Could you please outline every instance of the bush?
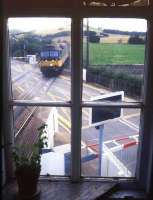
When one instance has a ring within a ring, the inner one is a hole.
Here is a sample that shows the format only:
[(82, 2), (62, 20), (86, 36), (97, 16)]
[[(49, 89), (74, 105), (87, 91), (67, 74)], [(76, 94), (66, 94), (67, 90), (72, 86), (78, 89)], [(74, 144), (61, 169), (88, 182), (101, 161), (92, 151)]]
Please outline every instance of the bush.
[(124, 90), (126, 94), (133, 97), (137, 97), (141, 95), (141, 90), (142, 82), (143, 80), (141, 76), (136, 76), (128, 74), (125, 72), (115, 72), (112, 70), (104, 66), (99, 67), (95, 66), (97, 67), (91, 67), (89, 68), (87, 78), (88, 76), (87, 81), (91, 82), (95, 82), (100, 84), (110, 89), (117, 90)]
[(136, 36), (131, 36), (128, 41), (129, 44), (145, 44), (145, 39), (138, 37), (140, 36), (134, 35)]
[(95, 43), (99, 43), (100, 41), (100, 37), (95, 35), (91, 36), (89, 36), (89, 42)]
[(95, 36), (97, 33), (94, 31), (84, 31), (84, 36)]

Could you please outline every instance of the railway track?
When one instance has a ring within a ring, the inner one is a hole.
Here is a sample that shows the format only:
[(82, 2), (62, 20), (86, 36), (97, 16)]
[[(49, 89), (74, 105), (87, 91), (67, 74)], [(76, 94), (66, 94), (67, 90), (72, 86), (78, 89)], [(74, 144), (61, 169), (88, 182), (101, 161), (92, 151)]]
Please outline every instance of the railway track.
[(25, 121), (22, 122), (21, 120), (21, 124), (19, 129), (15, 134), (15, 139), (21, 132), (22, 134), (22, 132), (31, 120), (34, 116), (36, 113), (38, 109), (39, 108), (35, 107), (33, 109), (29, 114), (25, 120)]
[[(15, 138), (17, 138), (22, 133), (25, 128), (30, 122), (34, 116), (37, 116), (37, 113), (39, 109), (38, 107), (33, 107), (33, 108), (26, 106), (15, 106), (14, 113), (14, 122), (15, 134)], [(16, 97), (16, 99), (20, 99), (24, 100), (29, 99), (31, 100), (35, 98), (40, 90), (43, 88), (43, 92), (42, 96), (38, 97), (41, 99), (46, 99), (47, 95), (47, 93), (55, 81), (56, 81), (57, 77), (53, 77), (50, 81), (50, 79), (44, 80), (44, 79), (39, 82), (39, 84), (36, 84), (34, 85), (38, 87), (30, 88), (26, 93), (22, 94), (21, 95), (20, 97)], [(21, 78), (26, 77), (24, 76), (20, 76)]]

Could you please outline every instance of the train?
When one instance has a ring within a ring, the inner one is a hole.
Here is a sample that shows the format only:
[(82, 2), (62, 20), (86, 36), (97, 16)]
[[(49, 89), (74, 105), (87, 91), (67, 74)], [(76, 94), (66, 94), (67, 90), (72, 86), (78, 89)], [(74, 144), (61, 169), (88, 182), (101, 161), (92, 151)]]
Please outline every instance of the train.
[(40, 53), (39, 64), (41, 72), (46, 76), (52, 76), (59, 75), (62, 71), (65, 65), (69, 59), (69, 50), (68, 43), (66, 42), (62, 42), (58, 43), (49, 45), (45, 45), (42, 49)]

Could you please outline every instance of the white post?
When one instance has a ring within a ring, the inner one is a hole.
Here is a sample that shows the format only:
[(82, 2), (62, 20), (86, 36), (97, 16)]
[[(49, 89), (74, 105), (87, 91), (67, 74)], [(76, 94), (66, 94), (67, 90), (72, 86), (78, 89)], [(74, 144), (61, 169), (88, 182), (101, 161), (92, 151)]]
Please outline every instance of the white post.
[(83, 81), (87, 82), (86, 81), (86, 71), (88, 70), (84, 69), (83, 70)]
[(103, 124), (99, 126), (99, 176), (102, 176), (102, 166), (103, 152), (103, 140), (104, 128), (104, 124)]

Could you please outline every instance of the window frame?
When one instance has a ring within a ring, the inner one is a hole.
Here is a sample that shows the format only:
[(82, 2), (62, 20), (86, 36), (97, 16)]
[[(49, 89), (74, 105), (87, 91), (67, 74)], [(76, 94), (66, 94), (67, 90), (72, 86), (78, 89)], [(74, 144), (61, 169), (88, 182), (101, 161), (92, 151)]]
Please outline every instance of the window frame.
[[(149, 41), (153, 41), (153, 20), (152, 7), (141, 8), (131, 7), (119, 8), (112, 7), (114, 8), (100, 7), (102, 8), (60, 9), (50, 8), (49, 10), (41, 7), (39, 10), (31, 9), (27, 11), (12, 10), (12, 12), (7, 12), (3, 18), (4, 27), (3, 28), (4, 39), (3, 50), (5, 55), (3, 65), (3, 82), (5, 83), (3, 86), (3, 103), (5, 111), (3, 118), (4, 118), (4, 127), (5, 143), (10, 146), (6, 153), (6, 165), (5, 163), (7, 177), (12, 175), (10, 168), (13, 169), (12, 165), (10, 165), (12, 162), (10, 157), (11, 153), (11, 145), (14, 141), (13, 140), (12, 126), (13, 122), (12, 109), (13, 105), (22, 105), (25, 103), (31, 105), (36, 105), (51, 106), (62, 106), (71, 108), (72, 128), (71, 127), (72, 137), (71, 153), (72, 157), (72, 172), (71, 179), (74, 183), (80, 181), (81, 177), (81, 115), (83, 107), (96, 106), (86, 102), (82, 102), (81, 97), (80, 89), (82, 89), (82, 50), (82, 35), (81, 30), (83, 18), (96, 17), (129, 18), (145, 18), (148, 22), (148, 31), (147, 36), (148, 40), (146, 50), (146, 65), (144, 77), (144, 98), (140, 104), (133, 104), (132, 107), (142, 107), (141, 122), (141, 127), (140, 142), (138, 154), (137, 169), (136, 180), (135, 178), (134, 183), (139, 183), (141, 187), (147, 191), (151, 190), (151, 184), (153, 181), (151, 176), (153, 165), (153, 147), (151, 124), (151, 119), (153, 119), (153, 108), (152, 104), (153, 98), (153, 92), (151, 89), (151, 85), (153, 82), (153, 69), (150, 68), (153, 66), (153, 59), (150, 58), (153, 53), (153, 44), (149, 43)], [(11, 92), (10, 75), (8, 44), (8, 38), (7, 19), (11, 17), (39, 17), (37, 16), (50, 17), (70, 17), (72, 21), (71, 33), (72, 41), (72, 60), (71, 83), (71, 102), (34, 102), (34, 104), (29, 102), (13, 101), (10, 96)], [(125, 105), (121, 104), (120, 107), (130, 108), (130, 105)], [(116, 180), (122, 183), (121, 178)], [(145, 160), (147, 152), (149, 156)], [(144, 159), (146, 162), (146, 168), (144, 165)], [(102, 106), (109, 106), (111, 105), (99, 105)], [(100, 176), (98, 179), (103, 180)], [(110, 106), (118, 106), (113, 104)], [(127, 178), (125, 182), (129, 182)], [(78, 41), (77, 45), (75, 41)], [(147, 135), (143, 134), (147, 132)]]

